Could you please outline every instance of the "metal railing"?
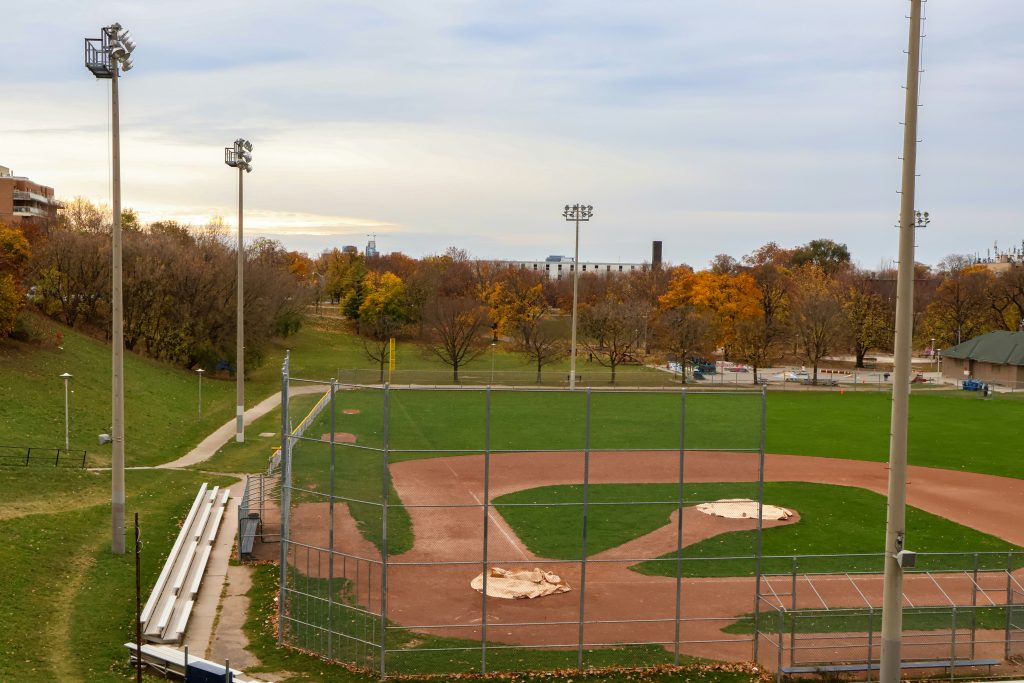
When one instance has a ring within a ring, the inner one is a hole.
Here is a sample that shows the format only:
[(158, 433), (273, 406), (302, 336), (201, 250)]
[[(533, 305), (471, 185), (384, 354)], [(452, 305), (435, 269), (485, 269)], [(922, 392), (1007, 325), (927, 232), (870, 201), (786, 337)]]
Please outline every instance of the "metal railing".
[(88, 454), (86, 450), (70, 449), (70, 450), (58, 447), (37, 447), (0, 445), (0, 465), (25, 466), (31, 465), (61, 467), (85, 468)]

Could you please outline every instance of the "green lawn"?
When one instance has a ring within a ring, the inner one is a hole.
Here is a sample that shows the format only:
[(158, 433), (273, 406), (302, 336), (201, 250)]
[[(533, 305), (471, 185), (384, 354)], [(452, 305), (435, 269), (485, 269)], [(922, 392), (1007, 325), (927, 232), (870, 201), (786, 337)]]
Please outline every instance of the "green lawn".
[[(786, 611), (780, 620), (778, 612), (768, 611), (759, 615), (760, 632), (778, 633), (781, 627), (784, 633), (864, 633), (871, 630), (878, 634), (881, 628), (881, 610), (876, 610), (872, 613), (862, 610), (849, 610), (842, 609), (832, 611), (816, 610), (812, 613), (794, 614)], [(941, 608), (918, 608), (904, 607), (902, 621), (903, 631), (951, 630), (953, 622), (952, 610)], [(958, 608), (956, 622), (958, 628), (1003, 629), (1006, 625), (1006, 607)], [(753, 634), (754, 619), (752, 614), (748, 614), (720, 630), (727, 634)]]
[[(801, 515), (798, 523), (763, 530), (763, 555), (768, 556), (811, 555), (818, 553), (841, 554), (881, 553), (884, 539), (879, 530), (884, 529), (886, 505), (884, 496), (858, 488), (796, 482), (765, 483), (765, 502), (796, 510)], [(578, 559), (582, 549), (582, 486), (549, 486), (511, 493), (494, 499), (498, 510), (532, 552), (550, 559)], [(588, 554), (595, 554), (669, 524), (669, 515), (676, 507), (677, 486), (670, 484), (602, 484), (589, 487)], [(907, 508), (907, 526), (913, 549), (919, 552), (999, 552), (1017, 548), (1001, 540), (915, 508)], [(753, 574), (756, 531), (724, 533), (684, 548), (683, 573), (688, 576), (728, 576)], [(753, 484), (718, 483), (685, 485), (684, 504), (735, 497), (756, 497)], [(839, 560), (828, 558), (802, 560), (800, 572), (880, 570), (880, 557)], [(648, 575), (676, 576), (676, 555), (674, 551), (634, 566), (634, 570)], [(765, 572), (789, 572), (791, 561), (766, 559), (762, 568)], [(555, 503), (569, 503), (572, 507), (554, 507)], [(714, 558), (743, 558), (734, 560), (719, 560)], [(539, 508), (524, 504), (540, 503)]]
[[(134, 559), (131, 553), (116, 557), (110, 553), (109, 475), (79, 471), (0, 468), (0, 490), (6, 492), (0, 504), (0, 583), (5, 597), (0, 603), (0, 680), (25, 682), (60, 681), (123, 682), (129, 674), (124, 643), (134, 636)], [(178, 522), (184, 517), (201, 483), (229, 484), (231, 480), (184, 472), (128, 471), (126, 480), (129, 540), (133, 538), (131, 515), (138, 510), (144, 541), (142, 572), (144, 586), (152, 586), (178, 531)]]

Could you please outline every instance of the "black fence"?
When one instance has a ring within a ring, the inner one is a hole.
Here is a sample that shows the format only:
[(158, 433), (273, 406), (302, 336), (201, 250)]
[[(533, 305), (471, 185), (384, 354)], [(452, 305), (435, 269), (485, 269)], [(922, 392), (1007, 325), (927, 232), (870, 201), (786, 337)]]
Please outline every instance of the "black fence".
[(36, 447), (0, 445), (0, 466), (28, 466), (32, 465), (41, 466), (85, 468), (88, 454), (86, 450), (72, 449), (66, 449), (58, 447)]

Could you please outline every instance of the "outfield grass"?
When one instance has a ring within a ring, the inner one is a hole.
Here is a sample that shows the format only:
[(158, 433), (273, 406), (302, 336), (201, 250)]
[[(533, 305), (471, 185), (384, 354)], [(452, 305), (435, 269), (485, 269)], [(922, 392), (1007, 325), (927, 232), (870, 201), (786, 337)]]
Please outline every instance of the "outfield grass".
[[(883, 545), (878, 529), (884, 528), (886, 508), (885, 497), (859, 488), (797, 482), (765, 483), (765, 503), (795, 509), (800, 515), (799, 523), (763, 529), (763, 555), (768, 556), (812, 555), (827, 550), (830, 555), (882, 553)], [(570, 560), (581, 557), (583, 486), (548, 486), (507, 494), (494, 500), (495, 506), (528, 548), (543, 558)], [(673, 484), (602, 484), (589, 486), (588, 554), (596, 554), (668, 524), (679, 488)], [(683, 569), (685, 576), (732, 576), (753, 574), (756, 531), (738, 531), (718, 535), (685, 547)], [(911, 530), (914, 549), (920, 553), (957, 551), (994, 552), (1019, 549), (1010, 543), (912, 507), (907, 509), (907, 528)], [(753, 497), (752, 484), (717, 483), (684, 485), (685, 505), (724, 498)], [(862, 558), (822, 558), (802, 560), (800, 572), (880, 571), (881, 557)], [(634, 570), (647, 575), (676, 576), (676, 553), (672, 551), (656, 559), (634, 565)], [(788, 572), (792, 566), (788, 558), (777, 560), (766, 558), (761, 569), (766, 572)], [(657, 504), (624, 504), (639, 502), (665, 501)], [(572, 507), (553, 507), (568, 502)], [(715, 558), (744, 558), (722, 561)], [(539, 507), (525, 505), (539, 502)]]
[[(881, 610), (877, 609), (872, 613), (862, 610), (840, 610), (831, 611), (818, 610), (811, 614), (783, 613), (781, 620), (778, 612), (766, 611), (759, 615), (760, 632), (777, 633), (781, 630), (785, 633), (865, 633), (871, 630), (877, 633), (881, 630)], [(951, 630), (953, 622), (951, 609), (946, 608), (918, 608), (904, 607), (902, 617), (903, 631), (920, 631)], [(958, 608), (956, 623), (958, 628), (1003, 629), (1006, 625), (1006, 607)], [(748, 614), (721, 629), (726, 634), (753, 634), (754, 614)]]
[[(910, 464), (1024, 478), (1024, 460), (1018, 456), (1024, 443), (1024, 402), (1008, 399), (984, 401), (962, 393), (912, 395), (909, 452)], [(890, 396), (879, 393), (768, 392), (767, 405), (767, 452), (881, 461), (888, 458)], [(390, 393), (389, 445), (393, 461), (430, 455), (402, 451), (435, 449), (481, 451), (485, 442), (484, 410), (486, 395), (483, 390), (425, 391), (393, 389)], [(586, 393), (513, 391), (491, 391), (490, 441), (492, 450), (538, 450), (583, 449)], [(591, 449), (675, 449), (679, 447), (681, 400), (677, 393), (595, 392), (591, 394)], [(760, 394), (690, 393), (686, 400), (686, 448), (691, 449), (758, 449), (760, 436)], [(359, 409), (359, 415), (336, 415), (336, 431), (355, 433), (360, 445), (382, 448), (384, 391), (356, 390), (338, 393), (337, 407)], [(310, 433), (326, 432), (329, 416), (325, 411)]]
[[(130, 673), (123, 643), (134, 638), (134, 559), (131, 552), (117, 557), (110, 553), (109, 475), (70, 470), (0, 469), (0, 489), (6, 493), (0, 504), (0, 584), (4, 593), (0, 605), (0, 680), (26, 682), (60, 681), (123, 682)], [(130, 517), (137, 509), (143, 534), (142, 574), (144, 587), (153, 584), (179, 530), (178, 523), (184, 517), (201, 483), (230, 484), (231, 480), (185, 472), (155, 471), (128, 471), (126, 479), (129, 540), (134, 537)], [(51, 509), (42, 501), (52, 501)]]

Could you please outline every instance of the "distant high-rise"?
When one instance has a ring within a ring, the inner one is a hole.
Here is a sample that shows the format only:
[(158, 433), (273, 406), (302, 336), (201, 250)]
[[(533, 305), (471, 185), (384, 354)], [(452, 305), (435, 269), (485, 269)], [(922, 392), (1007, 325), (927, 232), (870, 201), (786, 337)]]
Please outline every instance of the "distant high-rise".
[(365, 258), (370, 259), (379, 256), (379, 253), (376, 246), (375, 235), (369, 235), (369, 239), (365, 250)]

